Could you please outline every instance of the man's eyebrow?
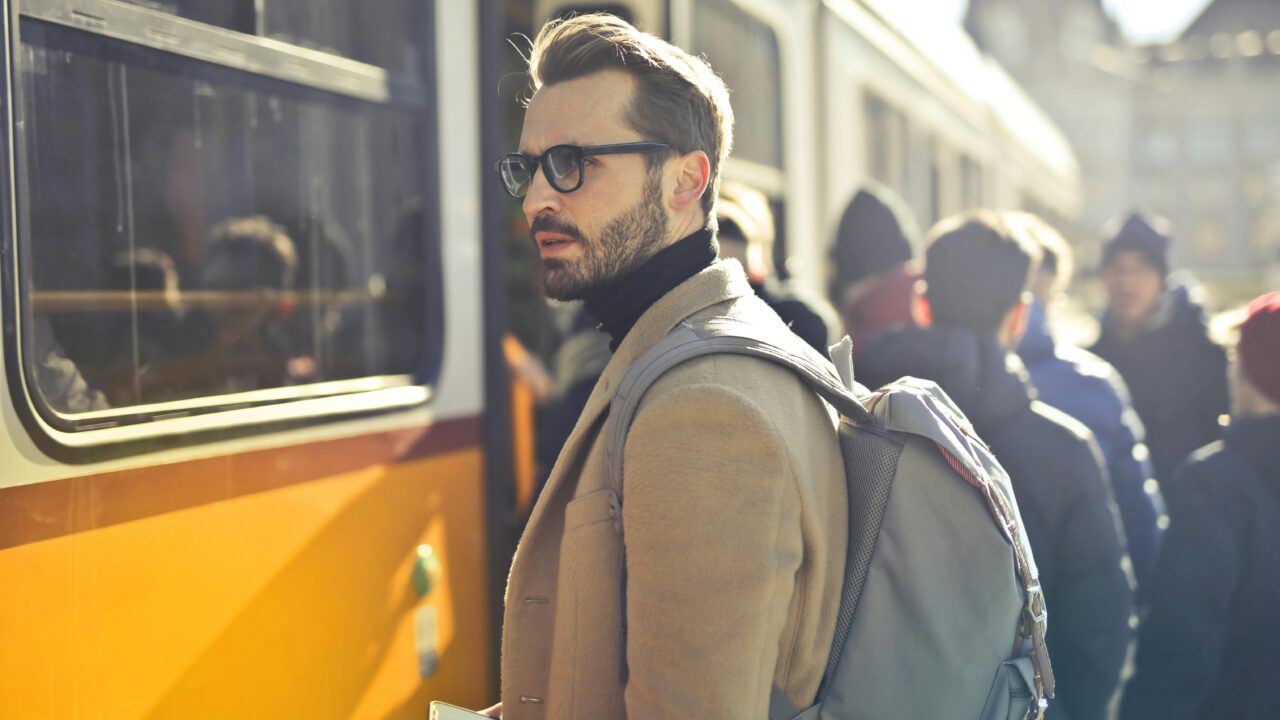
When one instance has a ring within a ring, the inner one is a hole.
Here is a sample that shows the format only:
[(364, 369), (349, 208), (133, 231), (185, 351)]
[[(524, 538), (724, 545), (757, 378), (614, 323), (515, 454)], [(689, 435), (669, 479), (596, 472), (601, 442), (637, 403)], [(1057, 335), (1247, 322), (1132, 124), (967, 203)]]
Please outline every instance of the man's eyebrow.
[[(580, 147), (588, 147), (592, 145), (591, 143), (584, 143), (574, 139), (569, 139), (564, 141), (554, 143), (543, 149), (543, 153), (548, 148), (563, 145), (568, 145)], [(529, 149), (522, 147), (516, 151), (531, 156), (541, 155), (541, 153), (536, 153)]]

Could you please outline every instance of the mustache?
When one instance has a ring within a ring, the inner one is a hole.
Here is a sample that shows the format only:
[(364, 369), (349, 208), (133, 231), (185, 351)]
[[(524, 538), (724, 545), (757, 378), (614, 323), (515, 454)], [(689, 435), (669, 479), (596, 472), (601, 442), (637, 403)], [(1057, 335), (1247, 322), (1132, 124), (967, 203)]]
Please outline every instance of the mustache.
[(586, 240), (583, 234), (574, 224), (547, 216), (538, 216), (531, 224), (529, 230), (529, 237), (536, 245), (536, 232), (549, 232), (561, 234), (581, 243)]

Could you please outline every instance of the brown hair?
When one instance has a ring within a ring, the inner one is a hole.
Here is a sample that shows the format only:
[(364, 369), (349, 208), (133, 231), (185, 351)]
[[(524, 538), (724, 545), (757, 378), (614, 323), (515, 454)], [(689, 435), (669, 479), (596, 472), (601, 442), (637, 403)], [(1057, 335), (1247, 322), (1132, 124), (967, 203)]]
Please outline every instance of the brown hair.
[(1022, 297), (1040, 260), (1041, 252), (1035, 241), (1024, 233), (1013, 232), (1002, 213), (987, 210), (973, 210), (941, 220), (931, 231), (932, 240), (926, 251), (924, 276), (933, 324), (963, 327), (981, 333), (995, 333), (1008, 310)]
[(1074, 260), (1071, 248), (1062, 235), (1041, 217), (1030, 212), (1015, 211), (1006, 213), (1006, 222), (1013, 233), (1025, 233), (1040, 248), (1042, 255), (1037, 271), (1053, 276), (1052, 293), (1062, 292), (1070, 283), (1074, 270)]
[[(529, 59), (529, 71), (534, 89), (612, 69), (626, 72), (636, 79), (636, 91), (626, 115), (626, 123), (648, 140), (666, 143), (682, 155), (699, 149), (709, 157), (710, 179), (701, 201), (709, 225), (714, 225), (714, 206), (719, 186), (720, 169), (732, 146), (733, 116), (726, 86), (705, 61), (636, 28), (611, 14), (593, 13), (548, 22), (534, 40)], [(662, 155), (648, 155), (649, 168), (657, 167)]]

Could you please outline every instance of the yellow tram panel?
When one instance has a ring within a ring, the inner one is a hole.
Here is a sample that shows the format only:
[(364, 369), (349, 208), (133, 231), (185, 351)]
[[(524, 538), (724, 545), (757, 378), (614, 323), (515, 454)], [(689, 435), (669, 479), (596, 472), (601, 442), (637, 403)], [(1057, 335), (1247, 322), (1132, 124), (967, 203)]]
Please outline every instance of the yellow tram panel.
[[(428, 699), (447, 695), (456, 702), (480, 706), (495, 694), (488, 674), (474, 671), (492, 665), (488, 616), (482, 456), (477, 430), (471, 443), (398, 461), (393, 455), (417, 430), (43, 483), (0, 491), (0, 638), (0, 718), (269, 718), (424, 717)], [(438, 659), (433, 677), (421, 679), (415, 614), (433, 618)], [(443, 569), (424, 598), (414, 586), (415, 547), (430, 544)], [(358, 469), (344, 454), (384, 456)]]

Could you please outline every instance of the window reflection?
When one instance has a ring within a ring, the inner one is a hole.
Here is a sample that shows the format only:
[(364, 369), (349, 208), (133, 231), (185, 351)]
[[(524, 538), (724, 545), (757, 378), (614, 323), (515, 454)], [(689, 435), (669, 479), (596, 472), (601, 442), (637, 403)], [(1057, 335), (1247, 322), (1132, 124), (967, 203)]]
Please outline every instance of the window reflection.
[(421, 60), (415, 39), (423, 33), (426, 4), (419, 0), (379, 0), (375, 2), (353, 3), (348, 0), (264, 0), (264, 23), (267, 36), (287, 42), (341, 55), (401, 73), (416, 74)]
[[(29, 20), (21, 21), (21, 121), (18, 125), (22, 185), (21, 239), (35, 336), (27, 362), (65, 372), (33, 372), (50, 407), (63, 412), (82, 412), (361, 377), (406, 374), (417, 369), (425, 340), (422, 286), (426, 243), (422, 203), (424, 158), (418, 110), (361, 102)], [(85, 388), (69, 394), (58, 389), (58, 383)]]
[(153, 10), (245, 33), (253, 34), (255, 27), (255, 13), (254, 0), (119, 0), (128, 4), (141, 6)]

